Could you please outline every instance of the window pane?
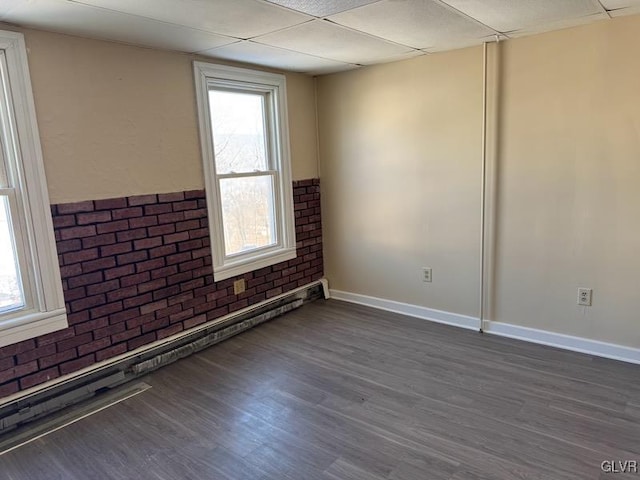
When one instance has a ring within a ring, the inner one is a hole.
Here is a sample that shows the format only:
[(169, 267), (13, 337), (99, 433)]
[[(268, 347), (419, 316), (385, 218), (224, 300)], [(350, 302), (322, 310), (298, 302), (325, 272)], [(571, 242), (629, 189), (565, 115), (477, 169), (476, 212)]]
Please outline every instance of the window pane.
[(275, 244), (276, 240), (274, 225), (273, 188), (272, 179), (270, 175), (239, 178), (226, 178), (220, 180), (220, 186), (224, 229), (225, 249), (227, 256)]
[(264, 95), (258, 94), (211, 90), (209, 94), (210, 112), (214, 142), (216, 170), (218, 174), (260, 171), (266, 170), (268, 165), (264, 118)]
[(22, 307), (24, 304), (24, 300), (21, 289), (21, 285), (16, 254), (14, 245), (10, 215), (8, 197), (4, 196), (0, 196), (0, 312)]

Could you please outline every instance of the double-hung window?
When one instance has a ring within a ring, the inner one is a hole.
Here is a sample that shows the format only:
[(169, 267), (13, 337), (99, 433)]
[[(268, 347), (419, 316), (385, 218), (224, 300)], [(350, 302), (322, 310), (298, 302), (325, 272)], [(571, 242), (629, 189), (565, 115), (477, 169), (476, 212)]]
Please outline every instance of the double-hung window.
[(200, 128), (200, 135), (208, 204), (215, 281), (220, 280), (290, 259), (295, 258), (295, 238), (289, 152), (285, 77), (281, 75), (226, 66), (195, 62), (194, 66)]
[(26, 50), (23, 36), (18, 33), (0, 31), (0, 347), (67, 327), (67, 322), (47, 191), (28, 68)]

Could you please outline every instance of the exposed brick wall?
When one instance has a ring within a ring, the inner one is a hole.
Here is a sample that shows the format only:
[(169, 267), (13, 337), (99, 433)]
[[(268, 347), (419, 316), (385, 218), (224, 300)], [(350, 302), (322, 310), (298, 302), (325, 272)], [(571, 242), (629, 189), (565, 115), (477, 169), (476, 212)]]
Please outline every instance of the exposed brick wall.
[[(8, 346), (0, 348), (0, 398), (169, 336), (319, 279), (323, 272), (319, 179), (294, 181), (294, 201), (297, 247), (297, 258), (219, 282), (213, 280), (205, 195), (203, 190), (89, 201), (51, 206), (69, 324), (66, 329)], [(246, 291), (238, 295), (233, 295), (233, 282), (240, 278), (246, 279)]]

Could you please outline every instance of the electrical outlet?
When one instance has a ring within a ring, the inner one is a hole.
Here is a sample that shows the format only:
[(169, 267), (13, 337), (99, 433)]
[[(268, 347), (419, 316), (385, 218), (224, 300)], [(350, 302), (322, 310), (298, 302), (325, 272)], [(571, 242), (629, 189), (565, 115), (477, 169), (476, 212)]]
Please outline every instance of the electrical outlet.
[(233, 285), (234, 287), (234, 294), (237, 295), (244, 292), (246, 288), (244, 279), (240, 279), (240, 280), (235, 281)]
[(578, 291), (578, 302), (577, 300), (578, 305), (589, 306), (593, 305), (592, 304), (592, 289), (588, 288), (579, 288)]
[(423, 267), (423, 282), (429, 283), (432, 282), (432, 269), (429, 267)]

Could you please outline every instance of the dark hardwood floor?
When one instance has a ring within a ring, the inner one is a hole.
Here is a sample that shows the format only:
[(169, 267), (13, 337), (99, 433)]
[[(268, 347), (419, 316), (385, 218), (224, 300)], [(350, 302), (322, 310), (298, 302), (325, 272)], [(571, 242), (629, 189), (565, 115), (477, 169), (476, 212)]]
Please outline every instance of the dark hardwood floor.
[(600, 468), (604, 460), (640, 460), (640, 366), (617, 362), (477, 333), (331, 300), (318, 301), (158, 371), (144, 379), (153, 388), (0, 457), (0, 478), (18, 480), (61, 479), (180, 479), (399, 480), (572, 479), (639, 478), (640, 474), (604, 474)]

